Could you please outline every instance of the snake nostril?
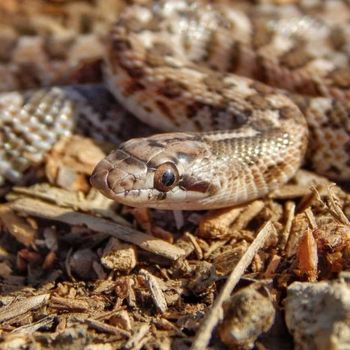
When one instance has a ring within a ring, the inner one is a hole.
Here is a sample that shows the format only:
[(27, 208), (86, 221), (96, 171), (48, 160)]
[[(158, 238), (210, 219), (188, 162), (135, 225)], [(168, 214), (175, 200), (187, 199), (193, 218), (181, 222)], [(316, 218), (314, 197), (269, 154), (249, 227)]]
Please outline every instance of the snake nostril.
[(132, 190), (135, 182), (135, 177), (120, 169), (116, 168), (110, 171), (107, 178), (108, 187), (115, 193), (119, 193), (127, 191)]
[(122, 169), (117, 167), (109, 161), (104, 159), (96, 165), (90, 178), (91, 185), (103, 193), (110, 196), (112, 191), (114, 194), (130, 190), (132, 189), (135, 182), (135, 177)]
[(119, 183), (119, 186), (123, 188), (124, 188), (128, 189), (126, 188), (130, 187), (131, 184), (130, 181), (128, 181), (124, 179), (124, 180)]
[(116, 199), (134, 189), (140, 184), (139, 180), (143, 175), (147, 174), (147, 167), (145, 163), (134, 157), (121, 149), (115, 150), (117, 151), (112, 152), (104, 159), (97, 164), (91, 176), (90, 180), (91, 184), (106, 196), (113, 199)]

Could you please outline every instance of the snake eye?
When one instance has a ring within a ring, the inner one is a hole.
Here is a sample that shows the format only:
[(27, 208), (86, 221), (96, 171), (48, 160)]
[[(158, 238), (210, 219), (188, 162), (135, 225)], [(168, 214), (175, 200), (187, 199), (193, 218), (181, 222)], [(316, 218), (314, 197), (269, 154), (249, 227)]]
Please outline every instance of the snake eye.
[(173, 163), (168, 162), (161, 165), (156, 169), (154, 177), (154, 187), (158, 190), (163, 192), (167, 192), (169, 191), (176, 186), (179, 180), (179, 175), (178, 171), (176, 167)]

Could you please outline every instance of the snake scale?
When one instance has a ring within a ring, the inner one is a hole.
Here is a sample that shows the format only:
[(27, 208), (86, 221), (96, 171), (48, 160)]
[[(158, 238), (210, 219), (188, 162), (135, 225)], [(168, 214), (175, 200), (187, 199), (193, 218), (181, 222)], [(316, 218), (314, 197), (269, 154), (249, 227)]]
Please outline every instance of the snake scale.
[[(166, 133), (127, 141), (98, 164), (91, 177), (91, 183), (108, 197), (128, 205), (168, 209), (206, 209), (224, 207), (248, 201), (265, 195), (288, 181), (305, 160), (312, 169), (335, 180), (347, 181), (350, 177), (350, 72), (349, 67), (350, 41), (350, 6), (347, 1), (234, 1), (210, 2), (193, 0), (155, 0), (138, 2), (125, 8), (108, 34), (104, 58), (104, 77), (109, 90), (124, 107), (144, 122)], [(109, 104), (99, 100), (99, 93), (93, 95), (82, 87), (62, 89), (56, 88), (34, 92), (20, 92), (6, 93), (0, 96), (0, 135), (2, 142), (0, 153), (0, 174), (3, 180), (17, 181), (32, 162), (40, 161), (43, 155), (61, 135), (75, 128), (81, 129), (92, 113), (108, 118)]]

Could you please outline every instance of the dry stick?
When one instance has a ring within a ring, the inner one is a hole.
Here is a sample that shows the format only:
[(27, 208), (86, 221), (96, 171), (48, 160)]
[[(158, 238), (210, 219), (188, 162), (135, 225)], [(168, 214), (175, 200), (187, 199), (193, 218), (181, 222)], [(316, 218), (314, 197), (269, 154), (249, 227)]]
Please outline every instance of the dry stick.
[(284, 230), (283, 231), (282, 236), (280, 242), (280, 246), (281, 250), (285, 250), (288, 242), (289, 240), (290, 235), (293, 221), (295, 217), (295, 212), (296, 206), (294, 202), (292, 201), (288, 201), (285, 206), (285, 210), (287, 214), (287, 218)]
[(88, 318), (84, 320), (91, 328), (93, 328), (98, 331), (113, 334), (118, 336), (120, 335), (126, 338), (130, 338), (130, 333), (116, 326), (113, 326), (97, 320), (89, 318)]
[(36, 309), (48, 303), (51, 294), (41, 294), (43, 295), (38, 295), (30, 297), (25, 298), (21, 300), (13, 302), (13, 303), (0, 308), (0, 323), (6, 321), (10, 320), (20, 315), (22, 315), (29, 311)]
[(21, 198), (11, 203), (11, 208), (17, 211), (27, 213), (25, 214), (66, 223), (72, 225), (84, 225), (93, 231), (105, 233), (112, 236), (134, 244), (145, 250), (157, 255), (159, 255), (171, 260), (176, 260), (180, 257), (186, 255), (184, 250), (158, 238), (107, 220), (82, 213), (73, 211), (72, 209), (63, 208), (34, 199), (28, 198)]
[(161, 313), (165, 313), (166, 312), (168, 307), (166, 299), (160, 285), (159, 284), (156, 278), (150, 273), (146, 270), (142, 269), (141, 268), (140, 273), (144, 278), (146, 284), (150, 291), (151, 295), (152, 298), (156, 307)]
[(202, 323), (190, 349), (193, 350), (201, 350), (207, 348), (212, 333), (217, 324), (223, 317), (223, 311), (222, 306), (224, 301), (229, 298), (230, 295), (246, 269), (251, 263), (258, 250), (262, 247), (270, 234), (274, 231), (274, 227), (269, 220), (262, 228), (255, 239), (244, 254), (228, 278), (221, 292), (215, 301), (211, 309)]

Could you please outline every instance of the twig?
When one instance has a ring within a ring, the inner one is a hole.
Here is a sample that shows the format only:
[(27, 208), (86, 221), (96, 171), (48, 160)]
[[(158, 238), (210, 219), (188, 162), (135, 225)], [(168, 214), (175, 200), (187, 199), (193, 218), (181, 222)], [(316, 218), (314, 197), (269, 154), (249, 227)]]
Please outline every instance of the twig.
[(340, 205), (339, 206), (339, 201), (333, 190), (335, 186), (336, 185), (330, 185), (328, 188), (328, 193), (330, 201), (330, 203), (329, 207), (332, 213), (334, 213), (334, 215), (342, 224), (346, 225), (350, 225), (350, 224), (349, 220), (343, 211)]
[(142, 269), (141, 268), (140, 273), (144, 278), (145, 282), (150, 290), (151, 296), (158, 310), (162, 313), (166, 312), (168, 307), (167, 304), (164, 294), (156, 278), (150, 273), (146, 270)]
[(295, 210), (296, 206), (294, 202), (290, 201), (288, 201), (285, 206), (285, 210), (287, 215), (287, 219), (284, 230), (283, 231), (280, 243), (280, 247), (283, 251), (286, 247), (287, 243), (289, 239), (293, 221), (295, 217)]
[(259, 232), (257, 236), (240, 260), (228, 278), (225, 285), (207, 315), (200, 327), (198, 332), (190, 349), (193, 350), (201, 350), (207, 348), (213, 330), (217, 324), (223, 317), (223, 311), (222, 306), (224, 301), (229, 298), (230, 295), (246, 269), (249, 266), (257, 252), (264, 244), (269, 235), (275, 230), (270, 220), (268, 221)]
[(11, 331), (12, 334), (31, 335), (38, 330), (43, 327), (51, 327), (55, 320), (57, 316), (53, 314), (43, 318), (38, 321), (29, 323), (19, 327), (15, 328)]
[(43, 295), (38, 295), (30, 297), (24, 298), (23, 300), (17, 301), (7, 306), (0, 308), (0, 322), (3, 322), (24, 314), (29, 311), (36, 309), (46, 304), (50, 298), (50, 294), (41, 294)]
[(180, 257), (185, 255), (184, 250), (169, 243), (131, 228), (123, 226), (105, 219), (74, 211), (73, 210), (46, 203), (39, 200), (28, 198), (21, 198), (12, 203), (11, 204), (11, 208), (17, 211), (23, 212), (29, 215), (42, 218), (66, 223), (72, 225), (84, 225), (93, 231), (105, 233), (112, 236), (134, 244), (145, 250), (157, 255), (162, 256), (171, 260), (176, 260)]
[(118, 336), (120, 335), (126, 338), (130, 338), (130, 333), (118, 327), (110, 325), (94, 319), (88, 318), (85, 321), (90, 327), (98, 331), (113, 334)]
[(138, 348), (138, 345), (141, 345), (144, 339), (149, 331), (150, 326), (149, 325), (145, 323), (144, 325), (143, 323), (140, 327), (128, 341), (124, 346), (125, 349), (133, 349)]

